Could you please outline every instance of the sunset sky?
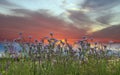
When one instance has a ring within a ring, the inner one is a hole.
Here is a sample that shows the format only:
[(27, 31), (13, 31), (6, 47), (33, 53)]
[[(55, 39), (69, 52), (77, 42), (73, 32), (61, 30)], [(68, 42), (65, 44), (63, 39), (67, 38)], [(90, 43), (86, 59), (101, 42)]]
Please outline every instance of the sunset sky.
[(82, 36), (87, 34), (88, 35), (100, 40), (106, 41), (107, 40), (112, 40), (120, 42), (120, 0), (0, 0), (0, 40), (9, 39), (14, 39), (18, 37), (18, 33), (21, 32), (23, 32), (25, 37), (29, 36), (29, 35), (33, 36), (34, 39), (39, 39), (44, 36), (49, 36), (49, 32), (53, 32), (57, 38), (62, 39), (66, 38), (71, 39), (80, 39)]

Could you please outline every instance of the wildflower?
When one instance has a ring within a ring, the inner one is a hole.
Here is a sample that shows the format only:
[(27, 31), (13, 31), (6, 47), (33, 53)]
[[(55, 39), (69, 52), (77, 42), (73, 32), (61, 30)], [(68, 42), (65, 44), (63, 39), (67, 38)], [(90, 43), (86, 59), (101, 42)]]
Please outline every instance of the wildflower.
[(18, 39), (14, 39), (13, 42), (16, 42), (17, 40)]
[(41, 43), (44, 43), (44, 39), (41, 39)]
[(51, 39), (53, 36), (53, 32), (50, 32)]
[(21, 37), (22, 33), (22, 32), (20, 32), (19, 34)]
[(35, 40), (35, 43), (39, 42), (37, 41), (39, 40)]
[(42, 39), (48, 39), (50, 37), (47, 36)]
[(95, 39), (92, 37), (89, 39), (92, 41)]
[(78, 41), (78, 42), (81, 46), (83, 43), (82, 39), (81, 41)]
[(87, 41), (88, 40), (87, 35), (86, 35), (81, 38), (85, 41)]
[(56, 39), (54, 39), (55, 44), (57, 42), (59, 41)]
[(87, 36), (83, 36), (82, 39), (85, 39), (86, 37)]
[(46, 40), (50, 43), (51, 43), (51, 40), (50, 39)]
[(99, 43), (96, 42), (93, 44), (97, 45)]
[(108, 48), (107, 47), (107, 45), (103, 45), (104, 49)]
[(41, 42), (39, 42), (39, 46), (42, 46), (43, 43)]

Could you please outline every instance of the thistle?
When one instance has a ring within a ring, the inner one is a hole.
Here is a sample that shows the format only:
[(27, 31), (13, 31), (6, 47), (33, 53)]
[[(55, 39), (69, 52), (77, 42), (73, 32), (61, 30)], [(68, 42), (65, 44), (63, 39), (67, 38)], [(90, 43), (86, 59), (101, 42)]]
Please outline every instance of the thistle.
[(50, 32), (51, 39), (52, 37), (53, 39), (53, 34), (54, 36), (53, 32)]

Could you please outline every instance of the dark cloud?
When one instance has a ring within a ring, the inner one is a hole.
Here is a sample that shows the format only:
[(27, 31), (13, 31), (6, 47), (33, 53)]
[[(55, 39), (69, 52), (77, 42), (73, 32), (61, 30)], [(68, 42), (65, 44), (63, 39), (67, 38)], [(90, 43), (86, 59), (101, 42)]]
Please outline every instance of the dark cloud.
[(105, 25), (105, 24), (108, 25), (110, 24), (111, 20), (115, 15), (116, 14), (106, 14), (101, 16), (100, 15), (97, 19), (96, 17), (96, 21), (97, 21)]
[(118, 25), (120, 22), (119, 23), (120, 12), (114, 13), (116, 12), (113, 13), (106, 13), (102, 15), (97, 17), (96, 20), (98, 22), (102, 23), (102, 25), (113, 25), (111, 24), (116, 22)]
[(6, 0), (0, 0), (0, 5), (14, 5)]
[[(15, 14), (19, 15), (19, 14), (23, 15), (27, 17), (40, 17), (43, 16), (48, 18), (49, 17), (55, 18), (53, 17), (57, 18), (53, 15), (54, 14), (50, 12), (52, 11), (45, 9), (46, 10), (42, 9), (35, 11), (30, 10), (26, 9), (11, 9), (11, 11)], [(40, 15), (41, 16), (39, 16), (39, 15)]]
[(0, 0), (0, 6), (11, 7), (22, 7), (17, 5), (13, 3), (12, 3), (7, 0)]
[(78, 27), (85, 28), (90, 28), (90, 25), (94, 24), (94, 23), (87, 14), (84, 13), (80, 11), (74, 11), (70, 10), (72, 11), (68, 10), (69, 14), (70, 12), (69, 19), (70, 19), (76, 24), (80, 26)]
[(99, 38), (109, 38), (117, 40), (120, 40), (120, 24), (118, 25), (114, 25), (107, 28), (101, 30), (93, 33), (93, 36)]
[(96, 10), (105, 9), (109, 9), (115, 6), (119, 5), (120, 1), (120, 0), (85, 0), (85, 1), (82, 6), (84, 7), (82, 8), (90, 8)]

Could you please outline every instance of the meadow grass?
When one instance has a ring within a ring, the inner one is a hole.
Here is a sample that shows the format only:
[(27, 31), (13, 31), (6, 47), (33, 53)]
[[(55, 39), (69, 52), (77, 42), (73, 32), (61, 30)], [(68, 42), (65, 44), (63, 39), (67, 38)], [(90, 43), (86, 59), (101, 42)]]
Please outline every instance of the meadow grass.
[(106, 58), (104, 58), (97, 60), (96, 58), (92, 57), (89, 58), (88, 61), (73, 60), (72, 58), (62, 57), (62, 60), (61, 57), (58, 57), (55, 62), (53, 58), (53, 60), (46, 60), (48, 59), (41, 61), (43, 62), (39, 62), (38, 60), (25, 59), (21, 59), (18, 61), (17, 61), (13, 59), (4, 59), (6, 58), (0, 59), (0, 74), (3, 75), (120, 75), (120, 61), (118, 60), (116, 61), (115, 59), (114, 61), (106, 60)]

